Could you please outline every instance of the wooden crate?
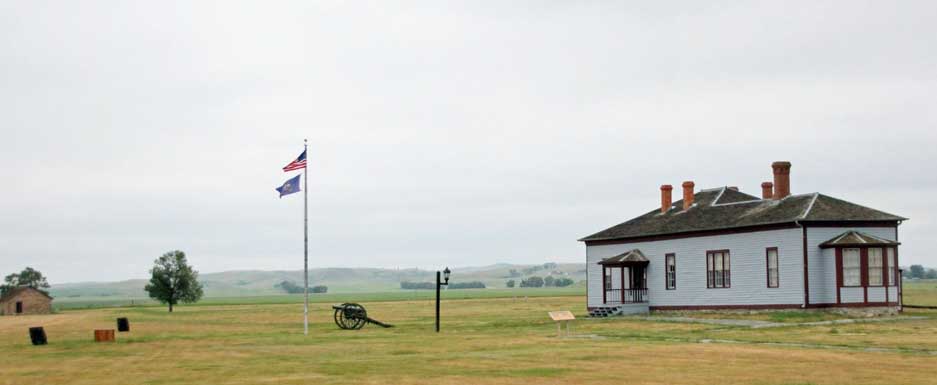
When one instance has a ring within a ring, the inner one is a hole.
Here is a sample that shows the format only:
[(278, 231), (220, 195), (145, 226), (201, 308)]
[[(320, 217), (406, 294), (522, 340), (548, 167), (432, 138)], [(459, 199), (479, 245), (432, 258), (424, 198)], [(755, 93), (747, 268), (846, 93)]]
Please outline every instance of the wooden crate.
[(94, 334), (95, 342), (115, 342), (115, 329), (105, 329), (103, 330), (94, 330)]

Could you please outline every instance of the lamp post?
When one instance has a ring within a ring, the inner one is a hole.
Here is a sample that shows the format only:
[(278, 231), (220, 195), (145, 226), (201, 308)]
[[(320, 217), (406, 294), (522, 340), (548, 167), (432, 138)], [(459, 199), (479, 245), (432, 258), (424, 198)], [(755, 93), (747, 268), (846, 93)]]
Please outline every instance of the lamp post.
[(448, 285), (449, 280), (451, 272), (447, 266), (442, 273), (444, 276), (444, 282), (441, 281), (441, 275), (440, 271), (437, 271), (436, 278), (436, 306), (435, 331), (438, 333), (440, 329), (440, 290), (442, 285)]

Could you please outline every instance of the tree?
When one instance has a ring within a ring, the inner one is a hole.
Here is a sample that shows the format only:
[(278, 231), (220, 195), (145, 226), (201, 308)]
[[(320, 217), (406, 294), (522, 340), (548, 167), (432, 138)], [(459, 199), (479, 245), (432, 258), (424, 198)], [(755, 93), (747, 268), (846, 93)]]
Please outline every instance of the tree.
[(911, 265), (910, 268), (910, 278), (924, 278), (925, 272), (925, 268), (921, 265)]
[(574, 282), (572, 279), (563, 277), (564, 278), (559, 278), (554, 281), (554, 286), (559, 287), (565, 287), (574, 284)]
[(551, 276), (546, 276), (543, 280), (544, 286), (548, 287), (554, 285), (555, 278)]
[(930, 279), (937, 279), (937, 270), (933, 269), (929, 269), (926, 274), (925, 277), (925, 278)]
[(472, 281), (470, 282), (452, 282), (448, 284), (448, 289), (483, 289), (487, 287), (483, 282), (479, 281)]
[(30, 287), (38, 290), (48, 295), (47, 289), (51, 287), (41, 272), (30, 267), (26, 267), (22, 272), (11, 274), (5, 277), (3, 285), (0, 285), (0, 295), (4, 295), (7, 291), (20, 286)]
[(511, 279), (513, 280), (510, 280), (506, 281), (506, 287), (509, 288), (514, 288), (516, 283), (515, 284), (515, 280)]
[(538, 276), (534, 276), (522, 281), (521, 282), (520, 287), (537, 287), (535, 288), (543, 287), (544, 282), (543, 278), (542, 278)]
[(310, 288), (310, 292), (313, 293), (327, 293), (328, 289), (328, 287), (323, 285), (317, 285), (319, 286), (314, 286)]
[(285, 291), (289, 294), (295, 294), (304, 293), (305, 291), (304, 287), (297, 284), (291, 281), (285, 280), (275, 285), (275, 288), (281, 289)]
[(189, 266), (184, 252), (176, 250), (164, 254), (154, 261), (154, 266), (151, 270), (151, 278), (145, 289), (152, 298), (169, 305), (169, 312), (173, 312), (173, 306), (179, 303), (193, 303), (198, 301), (203, 295), (202, 285), (198, 282), (198, 272)]

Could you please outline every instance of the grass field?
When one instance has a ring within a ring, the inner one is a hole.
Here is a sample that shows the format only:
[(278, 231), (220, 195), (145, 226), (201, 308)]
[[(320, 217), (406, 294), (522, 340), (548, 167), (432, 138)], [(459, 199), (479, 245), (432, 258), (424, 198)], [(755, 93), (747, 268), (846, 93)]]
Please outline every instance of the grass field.
[[(0, 317), (0, 384), (462, 384), (609, 384), (937, 384), (937, 311), (909, 310), (904, 315), (921, 316), (925, 319), (816, 326), (794, 325), (767, 329), (657, 321), (640, 317), (585, 319), (582, 295), (517, 298), (493, 295), (488, 298), (443, 301), (443, 333), (433, 334), (433, 302), (427, 299), (403, 300), (390, 296), (359, 299), (374, 318), (397, 325), (388, 330), (370, 325), (359, 331), (341, 331), (332, 323), (330, 303), (324, 299), (313, 304), (310, 336), (302, 336), (302, 305), (291, 296), (290, 303), (256, 303), (240, 305), (214, 303), (180, 307), (171, 315), (163, 307), (143, 307), (67, 310), (50, 316)], [(91, 341), (93, 328), (113, 328), (115, 317), (129, 316), (133, 332), (119, 335), (116, 344), (98, 344)], [(574, 338), (556, 338), (556, 328), (545, 312), (568, 308), (581, 318), (573, 324)], [(29, 344), (27, 327), (43, 324), (51, 343), (37, 348)], [(922, 285), (916, 293), (923, 302), (937, 296), (937, 290)]]
[[(585, 289), (582, 285), (562, 288), (524, 288), (502, 289), (468, 289), (446, 290), (443, 295), (446, 299), (471, 299), (494, 298), (534, 297), (585, 295)], [(426, 300), (435, 298), (435, 290), (397, 290), (381, 292), (359, 293), (340, 293), (310, 294), (310, 301), (317, 303), (367, 302), (401, 301), (412, 300)], [(116, 299), (105, 297), (84, 297), (56, 299), (54, 306), (56, 310), (85, 309), (112, 307), (147, 306), (163, 306), (151, 299)], [(303, 303), (303, 294), (281, 295), (238, 297), (214, 297), (206, 298), (193, 306), (207, 306), (237, 304), (280, 304)]]

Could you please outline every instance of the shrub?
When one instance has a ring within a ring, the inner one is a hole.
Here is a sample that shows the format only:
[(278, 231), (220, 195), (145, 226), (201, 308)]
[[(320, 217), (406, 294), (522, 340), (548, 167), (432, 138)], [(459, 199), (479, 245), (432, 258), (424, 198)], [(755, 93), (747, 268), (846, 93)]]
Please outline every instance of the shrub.
[(554, 279), (553, 285), (557, 287), (565, 287), (574, 284), (573, 280), (569, 278), (559, 278), (555, 280)]
[(431, 282), (418, 282), (402, 281), (400, 284), (401, 289), (412, 290), (431, 290), (435, 289), (435, 284)]
[(290, 281), (283, 281), (273, 286), (276, 288), (281, 289), (290, 294), (295, 294), (304, 293), (304, 287)]
[(506, 287), (510, 288), (514, 288), (515, 286), (515, 280), (511, 279), (513, 280), (510, 280), (506, 281)]
[(450, 289), (475, 289), (479, 288), (483, 289), (486, 288), (485, 283), (478, 281), (473, 281), (471, 282), (467, 282), (451, 283), (448, 285)]
[(534, 287), (536, 288), (543, 287), (544, 283), (544, 282), (543, 278), (536, 276), (534, 276), (522, 281), (521, 282), (520, 287)]

